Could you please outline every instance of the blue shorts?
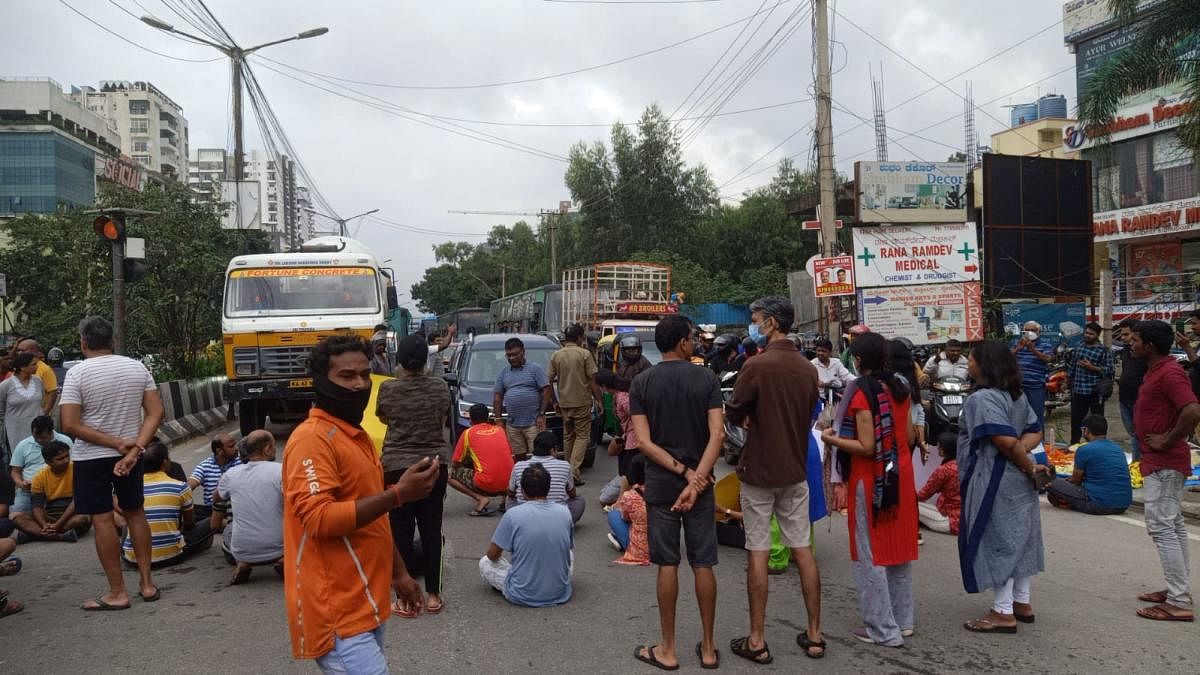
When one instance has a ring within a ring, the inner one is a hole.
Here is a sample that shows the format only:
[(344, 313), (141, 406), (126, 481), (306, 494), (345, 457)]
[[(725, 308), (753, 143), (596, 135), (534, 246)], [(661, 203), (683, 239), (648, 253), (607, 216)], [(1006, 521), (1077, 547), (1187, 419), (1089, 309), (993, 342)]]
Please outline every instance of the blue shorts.
[(333, 649), (317, 659), (317, 665), (325, 674), (370, 675), (385, 675), (389, 672), (386, 657), (383, 652), (384, 636), (384, 626), (372, 630), (345, 638), (335, 636)]

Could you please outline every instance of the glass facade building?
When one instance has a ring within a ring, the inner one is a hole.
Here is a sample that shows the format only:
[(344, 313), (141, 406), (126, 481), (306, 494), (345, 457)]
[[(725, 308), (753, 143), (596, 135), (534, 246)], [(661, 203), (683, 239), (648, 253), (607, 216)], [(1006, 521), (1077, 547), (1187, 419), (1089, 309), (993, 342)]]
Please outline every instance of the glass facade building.
[(52, 131), (0, 131), (0, 214), (41, 213), (53, 213), (61, 206), (87, 206), (95, 203), (96, 152), (59, 132)]

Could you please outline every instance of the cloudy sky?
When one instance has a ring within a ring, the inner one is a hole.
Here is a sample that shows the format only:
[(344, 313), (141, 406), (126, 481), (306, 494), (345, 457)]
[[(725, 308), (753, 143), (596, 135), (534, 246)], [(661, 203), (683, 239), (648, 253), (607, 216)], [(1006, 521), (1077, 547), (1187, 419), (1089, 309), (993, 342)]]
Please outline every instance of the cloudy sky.
[[(405, 291), (433, 261), (431, 245), (450, 238), (476, 241), (493, 225), (518, 220), (512, 216), (456, 215), (449, 210), (534, 210), (554, 207), (569, 195), (562, 180), (571, 143), (607, 139), (609, 123), (634, 121), (646, 105), (656, 103), (679, 120), (689, 162), (704, 162), (728, 198), (768, 181), (779, 158), (797, 154), (800, 166), (807, 165), (814, 108), (811, 97), (811, 24), (808, 0), (627, 1), (467, 0), (419, 1), (208, 0), (208, 6), (243, 48), (322, 25), (331, 29), (325, 36), (268, 48), (251, 62), (279, 120), (321, 192), (343, 217), (376, 207), (390, 224), (366, 218), (358, 235), (394, 266)], [(1050, 0), (963, 3), (959, 0), (840, 0), (833, 21), (834, 101), (833, 118), (838, 169), (849, 174), (854, 160), (874, 160), (874, 131), (859, 118), (873, 115), (868, 68), (884, 74), (891, 160), (943, 161), (963, 145), (962, 90), (972, 81), (981, 143), (1007, 122), (1007, 105), (1061, 92), (1075, 109), (1074, 58), (1062, 44), (1061, 3)], [(146, 48), (184, 59), (211, 59), (216, 51), (173, 38), (134, 19), (148, 12), (186, 31), (180, 0), (44, 0), (5, 8), (8, 30), (0, 49), (0, 75), (47, 76), (65, 85), (95, 84), (104, 79), (149, 80), (185, 108), (192, 148), (229, 146), (229, 69), (226, 61), (190, 62), (155, 56), (107, 34), (67, 6)], [(779, 47), (735, 92), (729, 83), (749, 72), (742, 65)], [(261, 147), (247, 106), (246, 148)], [(609, 66), (597, 66), (654, 50), (658, 51)]]

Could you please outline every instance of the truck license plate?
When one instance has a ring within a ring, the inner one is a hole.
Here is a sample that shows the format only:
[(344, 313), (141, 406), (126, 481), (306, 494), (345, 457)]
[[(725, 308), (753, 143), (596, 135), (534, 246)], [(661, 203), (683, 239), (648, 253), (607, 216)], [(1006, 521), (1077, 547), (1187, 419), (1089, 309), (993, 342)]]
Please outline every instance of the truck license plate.
[(298, 379), (289, 381), (289, 388), (311, 388), (313, 385), (313, 380), (310, 378), (306, 379)]
[(948, 395), (943, 397), (943, 403), (947, 405), (963, 405), (963, 397), (960, 395)]

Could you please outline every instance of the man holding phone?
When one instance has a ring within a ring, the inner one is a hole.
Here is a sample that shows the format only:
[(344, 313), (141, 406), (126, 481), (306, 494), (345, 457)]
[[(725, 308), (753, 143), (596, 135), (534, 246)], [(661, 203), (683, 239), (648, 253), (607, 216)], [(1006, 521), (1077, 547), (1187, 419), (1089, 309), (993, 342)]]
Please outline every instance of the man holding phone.
[(428, 496), (439, 475), (439, 460), (424, 458), (405, 472), (396, 484), (384, 487), (383, 469), (371, 440), (360, 424), (371, 393), (370, 347), (358, 336), (341, 334), (328, 337), (314, 347), (308, 363), (317, 399), (307, 419), (291, 433), (283, 458), (284, 514), (283, 518), (285, 591), (294, 658), (316, 659), (323, 672), (388, 672), (383, 646), (384, 623), (391, 614), (391, 590), (419, 611), (425, 596), (408, 571), (393, 542), (389, 520), (383, 517), (393, 508)]
[[(1175, 332), (1176, 345), (1186, 352), (1189, 363), (1188, 367), (1190, 384), (1194, 393), (1200, 398), (1200, 365), (1197, 361), (1197, 350), (1194, 346), (1190, 337), (1177, 328)], [(1189, 315), (1185, 325), (1193, 336), (1200, 335), (1200, 310), (1193, 310)]]
[(1047, 365), (1054, 357), (1054, 345), (1040, 337), (1042, 326), (1034, 321), (1029, 321), (1024, 324), (1023, 331), (1011, 348), (1019, 365), (1022, 376), (1022, 389), (1028, 402), (1033, 409), (1040, 425), (1044, 425)]

